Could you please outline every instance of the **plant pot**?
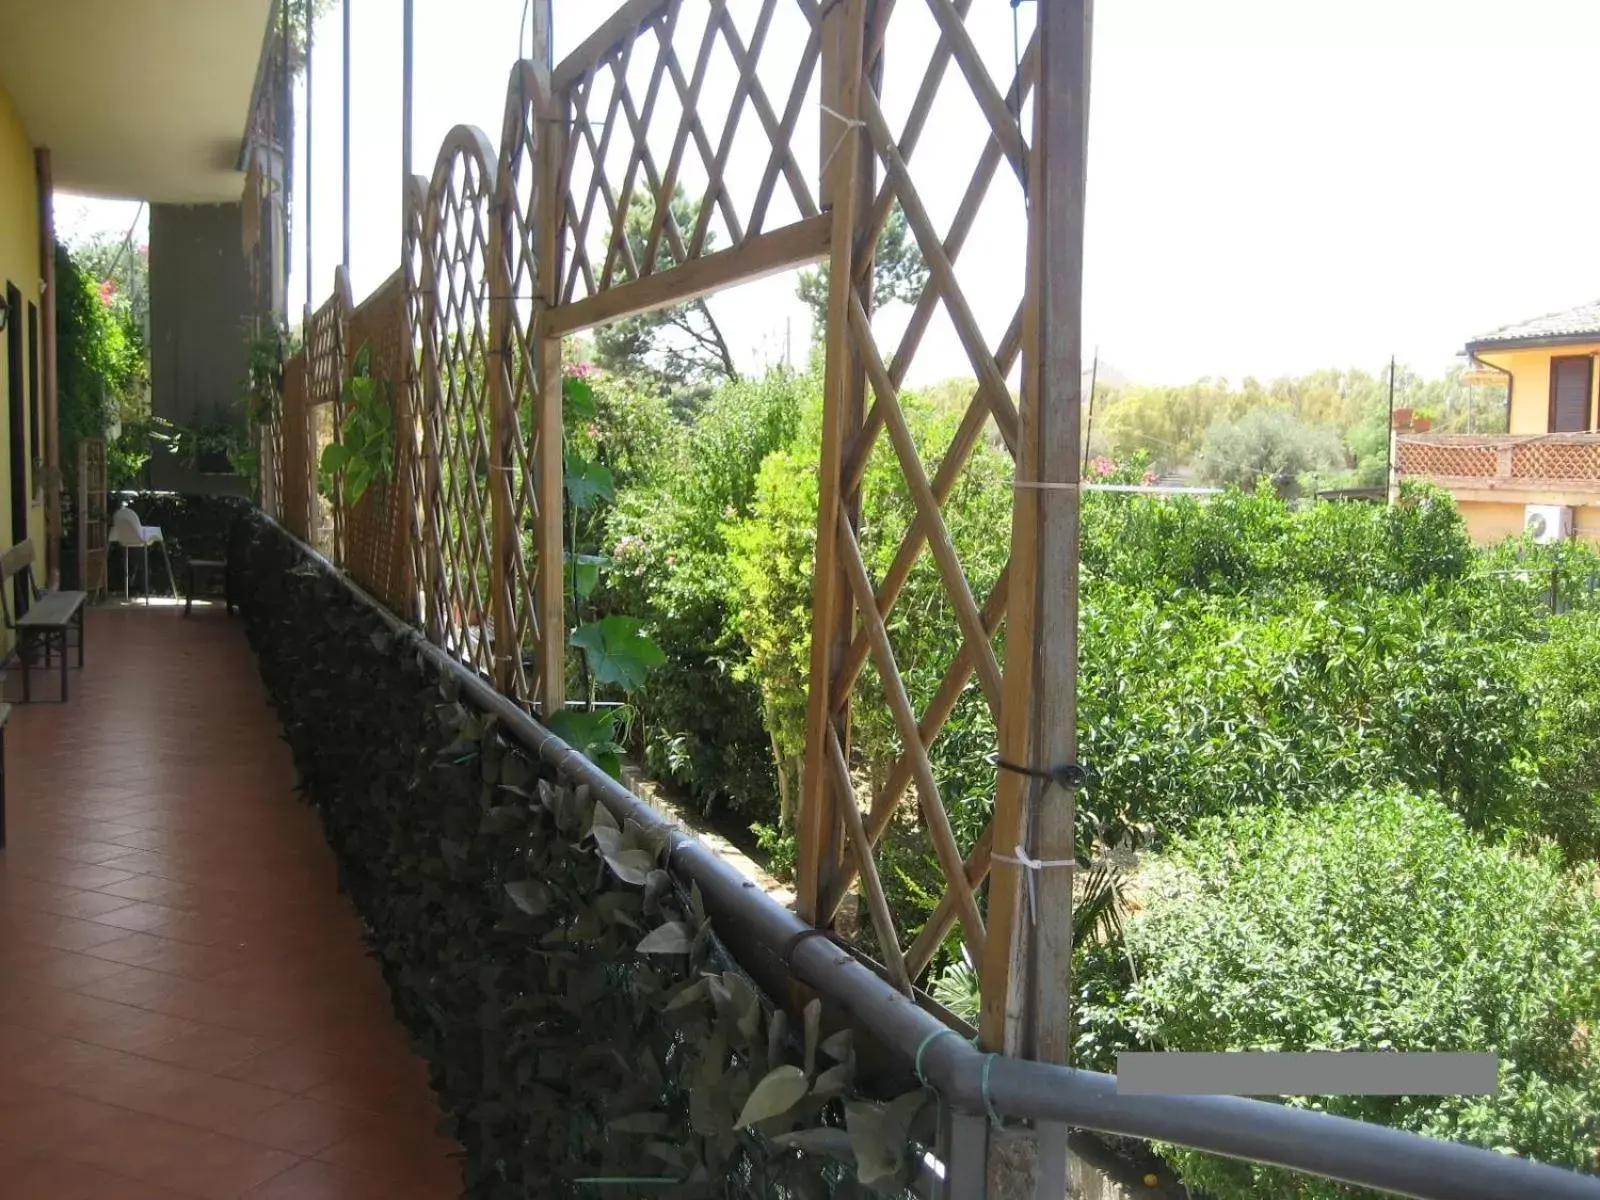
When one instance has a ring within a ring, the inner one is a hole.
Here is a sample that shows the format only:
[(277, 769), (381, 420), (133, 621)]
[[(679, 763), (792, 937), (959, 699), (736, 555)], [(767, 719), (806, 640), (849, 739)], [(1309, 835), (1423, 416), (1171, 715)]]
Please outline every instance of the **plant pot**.
[(1412, 425), (1412, 431), (1418, 433), (1425, 433), (1431, 430), (1433, 423), (1430, 418), (1422, 417), (1414, 418)]
[(1395, 408), (1392, 415), (1392, 424), (1395, 429), (1405, 429), (1411, 426), (1413, 413), (1412, 408)]

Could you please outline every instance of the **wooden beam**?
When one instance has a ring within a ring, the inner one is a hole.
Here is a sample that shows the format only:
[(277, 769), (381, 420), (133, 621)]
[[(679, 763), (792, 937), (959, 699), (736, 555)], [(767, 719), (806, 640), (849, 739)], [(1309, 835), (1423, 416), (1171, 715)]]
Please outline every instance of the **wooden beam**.
[(584, 77), (595, 64), (669, 4), (672, 0), (627, 0), (573, 51), (557, 65), (551, 77), (552, 94), (560, 94)]
[[(1075, 761), (1081, 391), (1081, 317), (1091, 0), (1039, 0), (1040, 77), (1035, 97), (1035, 131), (1030, 168), (1028, 296), (1025, 324), (1003, 711), (1000, 729), (1000, 759), (1041, 769)], [(996, 861), (990, 883), (988, 952), (983, 962), (980, 1037), (986, 1050), (1066, 1064), (1070, 1050), (1072, 872), (1061, 869), (1035, 871), (1030, 881), (1016, 861)], [(1040, 860), (1073, 860), (1076, 846), (1073, 792), (1052, 784), (1003, 770), (998, 779), (993, 845), (1010, 858), (1016, 846)]]
[(841, 866), (842, 816), (829, 764), (830, 725), (848, 763), (849, 747), (849, 708), (834, 703), (833, 687), (852, 626), (851, 586), (842, 558), (840, 526), (849, 527), (850, 503), (844, 488), (845, 451), (860, 423), (866, 381), (850, 345), (848, 315), (855, 236), (862, 214), (857, 211), (864, 154), (855, 125), (863, 90), (866, 0), (844, 0), (828, 7), (822, 23), (820, 92), (824, 105), (819, 151), (822, 157), (821, 201), (829, 226), (830, 267), (817, 535), (813, 579), (813, 614), (805, 750), (798, 824), (797, 910), (802, 919), (815, 925), (822, 917), (822, 902)]
[(819, 260), (828, 253), (831, 218), (825, 213), (746, 240), (741, 245), (696, 259), (671, 269), (616, 286), (576, 302), (553, 308), (545, 313), (543, 330), (546, 336), (558, 336), (651, 310), (679, 305), (724, 288)]
[[(533, 483), (537, 508), (535, 539), (538, 575), (535, 583), (538, 631), (538, 700), (546, 722), (565, 707), (565, 618), (563, 418), (562, 337), (545, 333), (542, 320), (536, 318), (535, 354), (537, 425)], [(563, 277), (561, 257), (564, 241), (561, 218), (566, 202), (563, 167), (567, 159), (568, 129), (562, 119), (570, 102), (564, 93), (551, 97), (539, 128), (539, 288), (543, 305), (557, 305)]]
[(511, 494), (511, 474), (516, 458), (511, 442), (517, 424), (511, 397), (511, 289), (510, 248), (515, 241), (509, 204), (504, 192), (498, 188), (491, 202), (487, 260), (489, 336), (485, 381), (490, 420), (489, 456), (490, 518), (490, 583), (492, 590), (490, 609), (494, 626), (492, 653), (494, 686), (503, 693), (512, 693), (521, 651), (513, 617), (513, 557), (520, 552)]

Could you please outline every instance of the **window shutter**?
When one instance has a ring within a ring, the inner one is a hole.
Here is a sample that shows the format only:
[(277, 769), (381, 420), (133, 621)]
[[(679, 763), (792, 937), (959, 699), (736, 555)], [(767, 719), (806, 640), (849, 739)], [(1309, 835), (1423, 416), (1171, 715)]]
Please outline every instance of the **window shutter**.
[(1583, 432), (1590, 428), (1589, 418), (1591, 381), (1591, 358), (1585, 357), (1558, 357), (1552, 360), (1552, 432)]

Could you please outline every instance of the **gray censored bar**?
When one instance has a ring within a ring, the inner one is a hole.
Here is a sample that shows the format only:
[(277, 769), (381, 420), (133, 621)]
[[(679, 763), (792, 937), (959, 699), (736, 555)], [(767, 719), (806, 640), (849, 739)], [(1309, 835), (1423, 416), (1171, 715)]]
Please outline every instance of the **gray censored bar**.
[(1494, 1053), (1337, 1051), (1333, 1052), (1136, 1052), (1117, 1055), (1117, 1093), (1131, 1095), (1312, 1096), (1319, 1095), (1493, 1095), (1497, 1088), (1498, 1056)]

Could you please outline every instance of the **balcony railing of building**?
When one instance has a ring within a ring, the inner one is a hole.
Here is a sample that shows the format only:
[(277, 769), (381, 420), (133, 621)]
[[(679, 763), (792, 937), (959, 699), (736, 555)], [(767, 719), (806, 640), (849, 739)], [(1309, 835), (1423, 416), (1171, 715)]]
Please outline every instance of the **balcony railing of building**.
[(1561, 434), (1509, 435), (1401, 434), (1396, 437), (1397, 467), (1402, 477), (1423, 478), (1455, 488), (1521, 490), (1600, 490), (1600, 433), (1567, 433)]
[[(1021, 7), (924, 0), (937, 34), (932, 55), (886, 53), (893, 4), (863, 0), (767, 0), (742, 6), (684, 0), (628, 0), (553, 71), (535, 56), (512, 66), (499, 145), (469, 126), (447, 136), (430, 178), (408, 178), (398, 270), (358, 304), (342, 269), (284, 369), (281, 402), (261, 436), (263, 509), (425, 655), (511, 736), (592, 790), (621, 823), (658, 830), (662, 819), (538, 723), (565, 707), (566, 602), (563, 593), (562, 337), (784, 269), (824, 260), (831, 263), (807, 762), (801, 806), (797, 914), (783, 909), (694, 840), (674, 836), (670, 869), (728, 921), (735, 957), (782, 1004), (803, 988), (946, 1101), (927, 1190), (962, 1199), (982, 1194), (1001, 1121), (1026, 1122), (1040, 1152), (1042, 1197), (1064, 1195), (1066, 1128), (1164, 1140), (1417, 1197), (1600, 1196), (1600, 1181), (1485, 1151), (1265, 1102), (1231, 1098), (1119, 1096), (1113, 1077), (1068, 1069), (1072, 878), (990, 850), (1014, 846), (1047, 863), (1075, 854), (1073, 792), (1001, 771), (993, 823), (971, 846), (956, 843), (927, 751), (975, 674), (994, 714), (1005, 762), (1073, 762), (1082, 238), (1089, 30), (1086, 0), (1045, 0)], [(1018, 463), (1012, 559), (992, 594), (976, 596), (953, 552), (941, 509), (991, 420)], [(967, 639), (929, 710), (914, 713), (884, 624), (923, 548), (930, 548)], [(349, 511), (318, 494), (317, 462), (345, 420), (343, 388), (363, 347), (373, 376), (394, 388), (395, 472)], [(957, 434), (936, 465), (920, 461), (898, 393), (937, 311), (944, 311), (977, 379)], [(878, 875), (875, 850), (908, 790), (914, 788), (948, 891), (915, 939), (896, 929)], [(919, 514), (890, 568), (875, 580), (861, 554), (853, 512), (868, 460), (883, 433)], [(947, 168), (912, 160), (946, 88), (981, 113), (976, 165), (945, 228), (937, 226), (918, 183)], [(930, 282), (893, 346), (881, 347), (870, 317), (872, 248), (897, 204), (929, 269)], [(849, 707), (870, 660), (906, 747), (868, 808), (859, 807), (846, 759)], [(912, 985), (956, 928), (982, 971), (981, 1051), (956, 1036)], [(1016, 262), (984, 264), (1013, 285), (1003, 324), (977, 312), (955, 268), (978, 213), (987, 207), (1029, 234)], [(827, 927), (859, 876), (882, 963), (805, 933)], [(732, 102), (715, 143), (697, 107), (712, 57), (733, 63)], [(635, 196), (653, 213), (642, 256), (626, 228)], [(907, 108), (895, 129), (882, 104), (888, 69)], [(681, 228), (672, 201), (682, 187), (699, 217)], [(1005, 380), (1021, 361), (1024, 399), (1019, 409)], [(1007, 47), (1001, 68), (978, 45)], [(1034, 927), (1031, 908), (1060, 917)]]

